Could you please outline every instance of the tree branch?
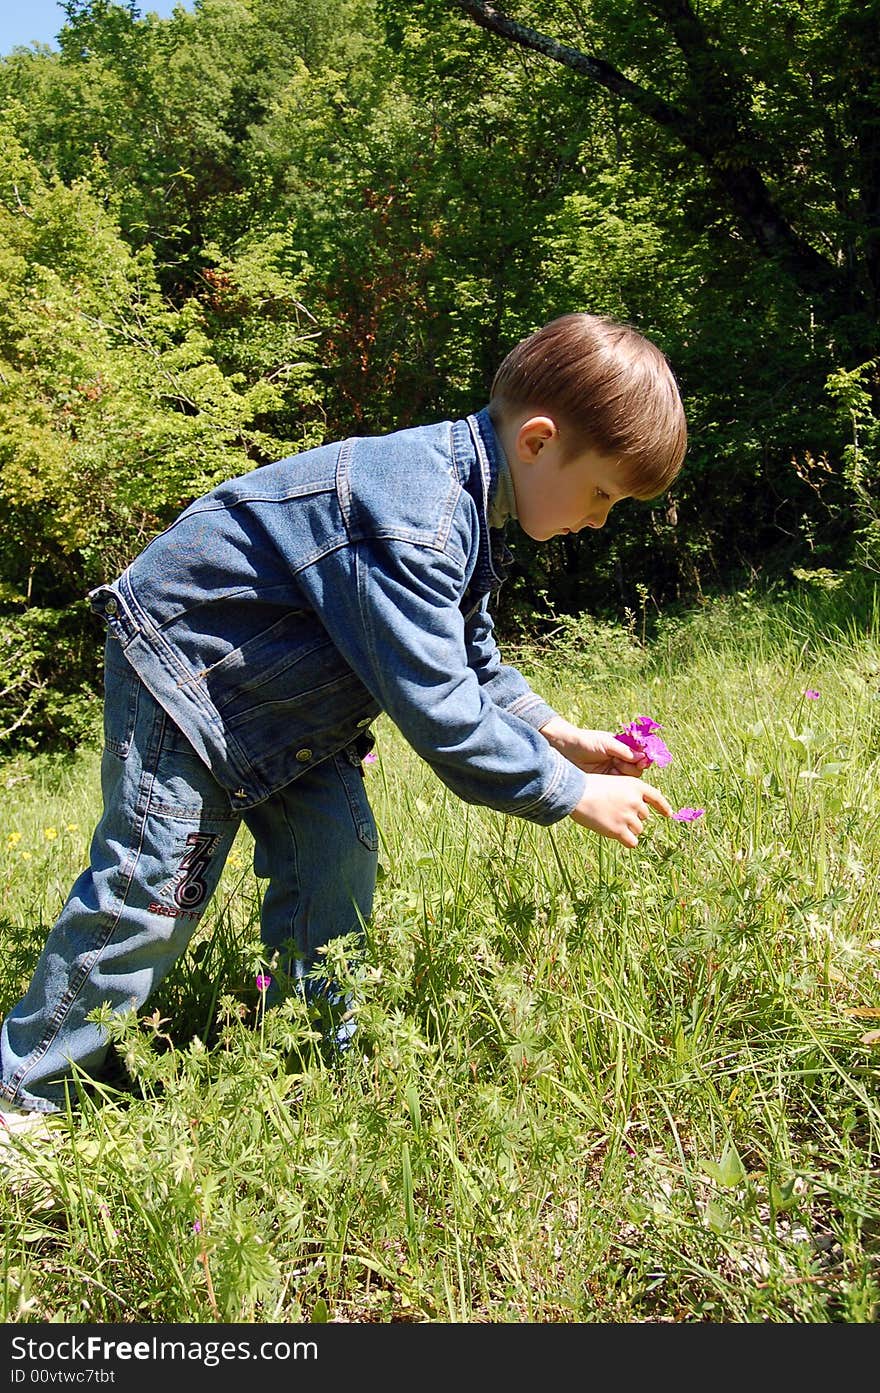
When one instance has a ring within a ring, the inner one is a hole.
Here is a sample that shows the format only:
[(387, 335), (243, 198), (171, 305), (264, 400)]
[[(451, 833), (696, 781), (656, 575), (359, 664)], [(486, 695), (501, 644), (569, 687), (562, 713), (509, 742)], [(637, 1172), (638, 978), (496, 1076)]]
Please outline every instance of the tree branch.
[(507, 40), (536, 52), (600, 84), (658, 123), (671, 129), (683, 140), (689, 124), (684, 114), (647, 89), (627, 78), (610, 63), (560, 43), (549, 36), (511, 19), (505, 15), (489, 0), (452, 0), (453, 5), (467, 14), (478, 26)]
[(737, 111), (737, 81), (724, 68), (689, 0), (650, 0), (648, 7), (668, 28), (684, 56), (706, 115), (686, 113), (627, 77), (605, 61), (562, 44), (551, 37), (511, 19), (490, 0), (451, 0), (451, 4), (488, 32), (540, 54), (601, 85), (659, 125), (671, 131), (683, 146), (699, 157), (762, 253), (773, 257), (809, 293), (828, 294), (835, 299), (847, 290), (849, 278), (798, 234), (773, 198), (755, 159), (743, 153), (751, 134), (743, 128)]

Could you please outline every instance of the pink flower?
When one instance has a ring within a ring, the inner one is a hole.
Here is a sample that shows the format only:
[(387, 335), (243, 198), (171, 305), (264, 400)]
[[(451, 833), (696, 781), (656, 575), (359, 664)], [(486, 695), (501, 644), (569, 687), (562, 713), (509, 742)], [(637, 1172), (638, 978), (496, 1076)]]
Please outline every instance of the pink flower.
[(197, 1219), (192, 1226), (192, 1232), (196, 1234), (200, 1233), (202, 1228), (201, 1222)]
[(673, 755), (663, 741), (655, 732), (663, 728), (648, 716), (638, 716), (625, 727), (623, 731), (616, 734), (616, 738), (635, 752), (644, 756), (649, 763), (662, 767), (670, 763)]
[(373, 752), (369, 752), (364, 756), (363, 761), (364, 764), (373, 764), (377, 762), (378, 756)]
[(256, 976), (256, 986), (259, 991), (262, 992), (267, 990), (271, 983), (272, 979), (270, 975), (261, 973)]
[(818, 700), (820, 696), (820, 692), (815, 689), (806, 689), (803, 694), (806, 699), (811, 700)]
[(704, 815), (706, 809), (698, 808), (684, 807), (677, 811), (672, 813), (672, 818), (679, 821), (686, 822), (694, 821)]

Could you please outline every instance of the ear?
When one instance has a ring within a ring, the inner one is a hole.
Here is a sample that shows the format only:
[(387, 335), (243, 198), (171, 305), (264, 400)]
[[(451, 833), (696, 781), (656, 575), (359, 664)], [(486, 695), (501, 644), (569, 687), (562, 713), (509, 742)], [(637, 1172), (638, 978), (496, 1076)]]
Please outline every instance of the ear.
[(523, 463), (535, 462), (545, 444), (558, 438), (559, 430), (555, 421), (547, 415), (535, 415), (522, 422), (517, 432), (516, 443), (518, 456)]

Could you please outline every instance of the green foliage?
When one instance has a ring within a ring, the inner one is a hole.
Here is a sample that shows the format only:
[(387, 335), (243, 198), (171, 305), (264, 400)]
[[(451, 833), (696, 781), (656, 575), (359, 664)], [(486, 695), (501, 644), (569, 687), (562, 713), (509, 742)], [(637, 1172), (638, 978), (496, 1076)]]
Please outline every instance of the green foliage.
[[(511, 528), (517, 563), (500, 612), (508, 633), (585, 613), (646, 626), (668, 606), (793, 571), (875, 563), (876, 294), (874, 113), (879, 76), (869, 11), (852, 0), (742, 5), (714, 0), (693, 12), (669, 3), (513, 4), (512, 17), (618, 69), (633, 85), (631, 97), (478, 27), (450, 0), (207, 0), (166, 20), (110, 0), (70, 0), (58, 52), (20, 49), (0, 59), (0, 284), (0, 496), (8, 522), (0, 543), (0, 615), (79, 602), (93, 581), (116, 570), (187, 501), (216, 480), (326, 439), (457, 415), (483, 405), (500, 358), (521, 336), (568, 309), (604, 311), (639, 325), (665, 350), (684, 391), (691, 441), (685, 469), (667, 498), (617, 509), (604, 533), (536, 546)], [(660, 97), (671, 115), (656, 120), (650, 100)], [(79, 672), (73, 687), (93, 685), (93, 669)]]
[[(0, 424), (0, 484), (5, 502), (61, 552), (78, 554), (90, 578), (114, 567), (150, 531), (219, 479), (277, 451), (283, 443), (253, 426), (256, 416), (269, 416), (280, 401), (280, 389), (253, 373), (251, 383), (223, 373), (214, 361), (199, 306), (191, 300), (175, 311), (159, 296), (149, 253), (131, 253), (85, 183), (45, 185), (32, 167), (29, 206), (14, 203), (12, 189), (0, 211), (0, 254), (5, 262), (7, 287), (0, 333), (4, 380)], [(4, 142), (16, 161), (23, 158), (9, 133)], [(41, 550), (29, 535), (31, 556)]]
[[(6, 696), (46, 690), (44, 654), (24, 641), (32, 611), (46, 611), (40, 624), (52, 629), (54, 608), (120, 570), (142, 544), (191, 500), (224, 478), (311, 442), (300, 409), (315, 400), (308, 330), (291, 315), (295, 287), (253, 252), (221, 275), (257, 304), (261, 328), (245, 350), (232, 351), (236, 335), (218, 333), (216, 353), (207, 332), (205, 312), (194, 298), (174, 309), (159, 293), (150, 251), (132, 252), (87, 182), (45, 181), (7, 126), (0, 133), (5, 156), (0, 201), (0, 268), (6, 290), (0, 316), (0, 497), (9, 525), (0, 544), (0, 625), (19, 664)], [(28, 720), (2, 723), (31, 737), (75, 739), (82, 732), (79, 719), (64, 720), (60, 697), (50, 720), (47, 699), (27, 700)], [(95, 647), (79, 632), (79, 665), (67, 671), (62, 690), (76, 693), (95, 684)], [(270, 302), (278, 328), (273, 336), (267, 329)], [(248, 330), (248, 316), (240, 312), (239, 329)]]
[(839, 416), (848, 429), (849, 439), (842, 456), (844, 477), (854, 499), (860, 526), (856, 534), (862, 545), (864, 558), (874, 571), (880, 564), (880, 418), (877, 413), (880, 396), (880, 360), (875, 359), (849, 371), (840, 368), (828, 376), (827, 389)]
[[(634, 853), (567, 823), (541, 829), (449, 798), (388, 722), (366, 775), (382, 836), (382, 875), (363, 953), (335, 939), (331, 964), (357, 997), (355, 1046), (342, 1058), (324, 1054), (308, 1011), (297, 998), (267, 1010), (254, 979), (265, 965), (257, 934), (261, 891), (244, 831), (194, 941), (143, 1011), (108, 1019), (116, 1062), (101, 1080), (74, 1089), (78, 1110), (58, 1123), (55, 1144), (30, 1155), (25, 1185), (0, 1177), (5, 1221), (0, 1314), (6, 1321), (295, 1324), (302, 1322), (872, 1324), (880, 1312), (877, 1059), (876, 804), (880, 601), (876, 588), (853, 576), (831, 589), (803, 582), (783, 596), (730, 596), (677, 616), (654, 640), (569, 625), (524, 659), (565, 714), (605, 727), (644, 711), (661, 721), (674, 760), (653, 776), (673, 803), (705, 806), (705, 818), (688, 826), (653, 817)], [(18, 1000), (45, 933), (81, 864), (99, 798), (96, 751), (71, 760), (17, 757), (0, 765), (5, 801), (0, 870), (8, 890), (0, 934), (0, 1000)]]
[(20, 747), (33, 749), (42, 744), (69, 746), (92, 740), (100, 721), (101, 705), (92, 680), (97, 658), (94, 627), (87, 624), (84, 604), (58, 610), (43, 606), (19, 609), (2, 604), (0, 610), (0, 752)]
[(215, 202), (242, 191), (239, 162), (251, 125), (260, 121), (274, 95), (299, 63), (320, 64), (339, 51), (354, 58), (359, 47), (349, 28), (366, 7), (357, 0), (202, 0), (195, 11), (178, 10), (167, 21), (110, 0), (76, 0), (60, 33), (60, 56), (15, 51), (0, 68), (0, 90), (5, 98), (20, 99), (28, 111), (24, 138), (46, 172), (56, 173), (66, 182), (92, 175), (96, 158), (115, 200), (123, 234), (134, 245), (156, 248), (166, 285), (191, 284), (198, 265), (198, 252)]

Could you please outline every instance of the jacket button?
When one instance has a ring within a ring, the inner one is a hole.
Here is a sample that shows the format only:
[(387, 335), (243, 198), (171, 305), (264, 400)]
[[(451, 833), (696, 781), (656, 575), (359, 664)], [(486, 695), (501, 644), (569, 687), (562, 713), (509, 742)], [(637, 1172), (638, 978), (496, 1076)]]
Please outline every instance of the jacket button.
[(108, 614), (113, 615), (117, 613), (119, 607), (117, 600), (111, 596), (106, 600), (105, 607), (105, 612)]
[(303, 763), (309, 762), (312, 758), (312, 749), (304, 748), (297, 751), (295, 757), (298, 762)]

